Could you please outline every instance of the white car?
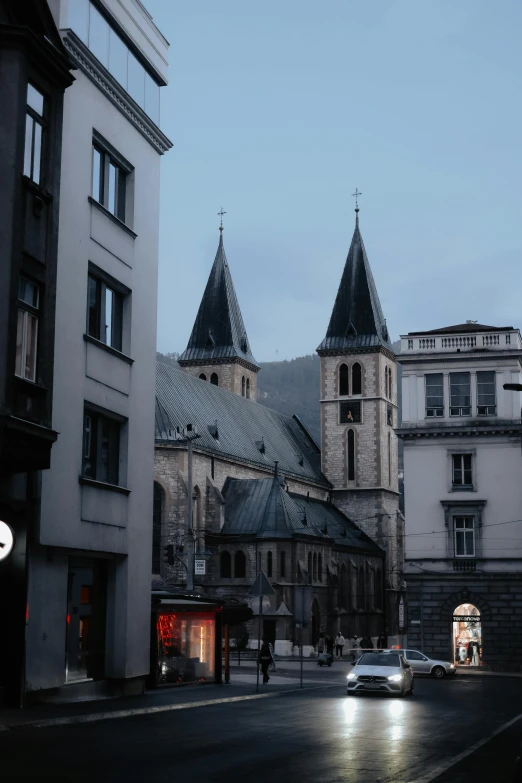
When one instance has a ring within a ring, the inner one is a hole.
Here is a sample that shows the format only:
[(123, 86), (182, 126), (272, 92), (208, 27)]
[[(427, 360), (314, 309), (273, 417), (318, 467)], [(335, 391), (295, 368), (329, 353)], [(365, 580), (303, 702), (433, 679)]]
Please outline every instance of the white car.
[(456, 666), (450, 662), (436, 659), (432, 659), (417, 650), (406, 649), (401, 651), (407, 662), (411, 665), (412, 669), (415, 674), (424, 674), (431, 675), (437, 678), (442, 678), (448, 675), (455, 675), (456, 671)]
[(377, 692), (394, 694), (403, 696), (414, 693), (414, 676), (411, 666), (405, 659), (401, 651), (370, 652), (363, 653), (353, 666), (352, 670), (347, 676), (347, 694), (350, 695), (362, 692)]

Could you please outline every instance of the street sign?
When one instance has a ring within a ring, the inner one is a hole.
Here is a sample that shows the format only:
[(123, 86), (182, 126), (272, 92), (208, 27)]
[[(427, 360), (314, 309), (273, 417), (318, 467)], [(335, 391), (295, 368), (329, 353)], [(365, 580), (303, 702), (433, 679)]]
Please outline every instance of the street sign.
[(249, 592), (252, 595), (260, 596), (261, 595), (270, 595), (275, 594), (275, 592), (266, 576), (263, 571), (260, 571), (256, 578), (254, 583), (251, 588)]
[(400, 628), (404, 628), (405, 620), (405, 611), (404, 600), (402, 596), (401, 596), (399, 604), (399, 626)]
[(0, 520), (0, 561), (4, 560), (11, 554), (14, 544), (14, 538), (13, 533), (10, 527), (4, 522)]
[(205, 575), (206, 573), (206, 561), (201, 559), (196, 559), (195, 562), (195, 575)]

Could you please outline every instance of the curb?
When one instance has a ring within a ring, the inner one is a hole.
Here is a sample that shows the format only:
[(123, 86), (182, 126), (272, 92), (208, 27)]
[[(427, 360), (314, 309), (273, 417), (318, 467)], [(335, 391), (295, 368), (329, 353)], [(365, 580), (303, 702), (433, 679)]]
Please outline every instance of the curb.
[(328, 688), (339, 688), (338, 684), (333, 685), (328, 684), (318, 686), (298, 688), (289, 688), (267, 693), (229, 697), (192, 702), (181, 704), (174, 704), (119, 710), (37, 720), (16, 724), (0, 724), (0, 732), (68, 725), (87, 723), (160, 713), (240, 702), (272, 698), (293, 693), (301, 693)]

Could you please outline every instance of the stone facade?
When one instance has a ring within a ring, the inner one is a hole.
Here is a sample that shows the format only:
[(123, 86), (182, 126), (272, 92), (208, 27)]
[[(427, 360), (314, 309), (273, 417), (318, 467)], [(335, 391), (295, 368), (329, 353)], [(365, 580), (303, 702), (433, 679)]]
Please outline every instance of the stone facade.
[[(251, 399), (257, 401), (257, 376), (258, 368), (253, 369), (248, 363), (237, 360), (231, 361), (224, 360), (220, 362), (216, 361), (213, 363), (192, 363), (188, 364), (182, 362), (184, 370), (190, 374), (203, 380), (210, 382), (213, 375), (217, 375), (218, 381), (216, 385), (234, 393)], [(201, 378), (202, 375), (206, 377)]]
[(479, 610), (482, 629), (482, 661), (484, 668), (494, 671), (522, 672), (522, 574), (488, 573), (490, 574), (462, 574), (446, 575), (443, 580), (438, 576), (408, 574), (408, 646), (415, 649), (422, 649), (428, 656), (453, 661), (453, 638), (452, 617), (455, 609), (463, 603), (470, 603)]

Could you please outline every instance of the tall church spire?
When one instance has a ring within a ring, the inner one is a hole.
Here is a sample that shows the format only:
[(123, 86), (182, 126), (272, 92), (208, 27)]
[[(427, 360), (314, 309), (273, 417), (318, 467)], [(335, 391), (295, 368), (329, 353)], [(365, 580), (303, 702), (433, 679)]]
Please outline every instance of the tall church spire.
[[(245, 327), (232, 280), (224, 248), (222, 227), (220, 227), (220, 238), (218, 248), (187, 347), (179, 359), (179, 364), (193, 374), (198, 374), (202, 380), (210, 380), (214, 383), (244, 396), (255, 397), (255, 375), (260, 369), (251, 351)], [(237, 365), (236, 370), (232, 371), (232, 365)]]
[(357, 205), (356, 210), (356, 224), (326, 336), (318, 348), (318, 352), (327, 350), (342, 351), (347, 349), (362, 348), (381, 345), (390, 348), (390, 341), (388, 331), (359, 227), (359, 209)]

